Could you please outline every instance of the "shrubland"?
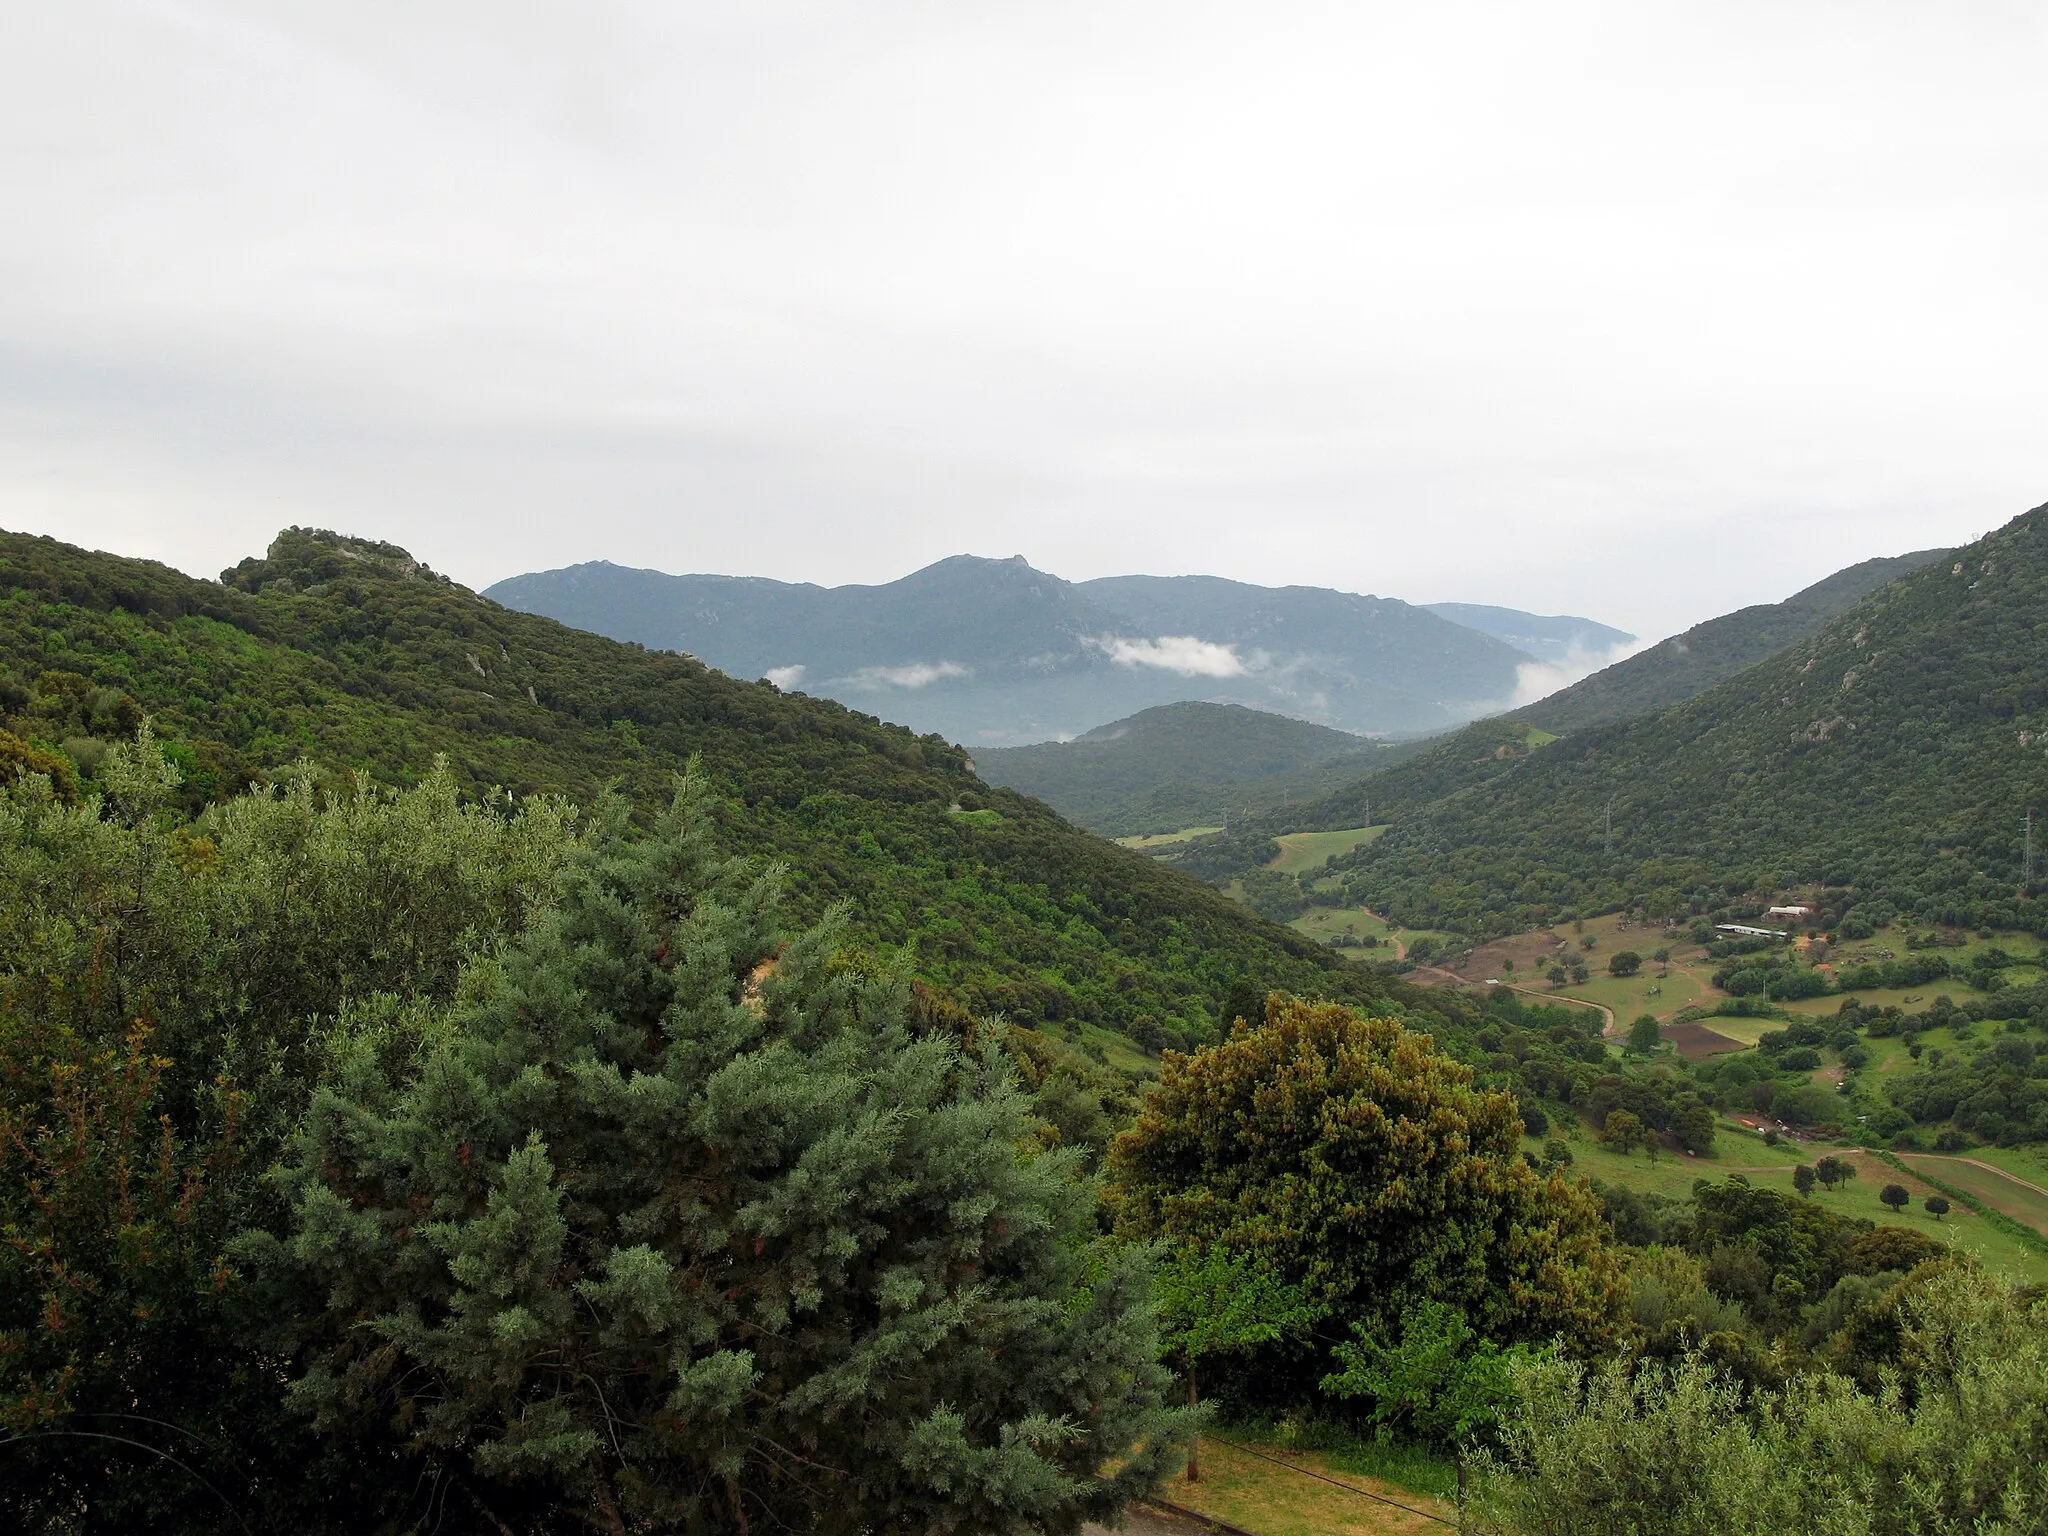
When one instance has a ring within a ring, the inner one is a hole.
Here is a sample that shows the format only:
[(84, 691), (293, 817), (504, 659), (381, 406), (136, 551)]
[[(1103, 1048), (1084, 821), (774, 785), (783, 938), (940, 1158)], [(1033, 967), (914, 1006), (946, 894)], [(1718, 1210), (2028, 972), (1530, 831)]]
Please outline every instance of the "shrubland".
[(302, 779), (183, 820), (175, 768), (145, 734), (98, 765), (107, 792), (68, 806), (36, 775), (0, 798), (0, 853), (10, 876), (0, 943), (0, 1502), (21, 1530), (280, 1529), (1070, 1529), (1151, 1484), (1187, 1438), (1164, 1398), (1146, 1255), (1101, 1231), (1086, 1157), (1038, 1115), (997, 1029), (931, 1002), (850, 939), (845, 913), (791, 922), (779, 866), (716, 852), (711, 800), (695, 781), (645, 833), (617, 802), (461, 800), (444, 770), (410, 791), (320, 794)]

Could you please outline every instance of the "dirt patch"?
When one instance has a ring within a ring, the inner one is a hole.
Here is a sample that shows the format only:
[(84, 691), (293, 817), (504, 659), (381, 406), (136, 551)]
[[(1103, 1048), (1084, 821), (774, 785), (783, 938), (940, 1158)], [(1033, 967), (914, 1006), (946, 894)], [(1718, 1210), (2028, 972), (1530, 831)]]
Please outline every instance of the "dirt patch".
[[(1210, 1523), (1163, 1509), (1133, 1504), (1125, 1509), (1120, 1529), (1123, 1536), (1207, 1536), (1215, 1529)], [(1114, 1536), (1111, 1528), (1091, 1523), (1083, 1526), (1083, 1536)]]
[(1673, 1044), (1681, 1057), (1689, 1061), (1698, 1061), (1722, 1054), (1741, 1051), (1747, 1049), (1743, 1042), (1733, 1039), (1697, 1022), (1666, 1026), (1662, 1032), (1664, 1039)]

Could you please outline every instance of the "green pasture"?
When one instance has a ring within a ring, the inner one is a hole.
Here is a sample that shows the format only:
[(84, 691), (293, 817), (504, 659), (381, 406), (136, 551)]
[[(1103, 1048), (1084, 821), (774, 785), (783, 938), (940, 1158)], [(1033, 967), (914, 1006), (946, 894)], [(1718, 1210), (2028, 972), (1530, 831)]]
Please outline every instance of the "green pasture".
[(1933, 1154), (1903, 1154), (1901, 1159), (1917, 1172), (1923, 1172), (1956, 1188), (2037, 1231), (2048, 1234), (2048, 1196), (1982, 1164), (1989, 1163), (1974, 1152), (1960, 1156)]
[(1957, 978), (1944, 978), (1939, 981), (1905, 989), (1861, 989), (1848, 993), (1835, 993), (1777, 1004), (1787, 1012), (1805, 1017), (1827, 1017), (1837, 1013), (1846, 997), (1854, 997), (1863, 1007), (1874, 1008), (1896, 1006), (1905, 1011), (1921, 1011), (1931, 1004), (1935, 996), (1945, 994), (1956, 1000), (1980, 994)]
[(1119, 837), (1112, 840), (1121, 846), (1141, 850), (1153, 849), (1178, 844), (1195, 838), (1220, 832), (1225, 829), (1219, 826), (1201, 826), (1183, 829), (1175, 832), (1147, 835)]
[(2048, 1144), (2034, 1143), (2017, 1147), (1974, 1147), (1962, 1155), (1991, 1164), (2027, 1181), (2048, 1187)]
[[(1596, 968), (1586, 983), (1567, 983), (1556, 995), (1604, 1005), (1615, 1012), (1617, 1026), (1623, 1028), (1644, 1012), (1666, 1020), (1683, 1008), (1696, 1005), (1709, 1006), (1720, 996), (1702, 980), (1674, 966), (1666, 976), (1657, 974), (1662, 968), (1647, 962), (1644, 972), (1630, 978), (1616, 978)], [(1536, 972), (1520, 971), (1503, 976), (1525, 986), (1549, 988)]]
[[(1975, 1254), (1988, 1269), (2024, 1283), (2048, 1282), (2048, 1257), (1959, 1203), (1939, 1221), (1927, 1213), (1920, 1202), (1934, 1190), (1917, 1179), (1902, 1175), (1867, 1152), (1827, 1142), (1765, 1144), (1761, 1136), (1724, 1120), (1718, 1125), (1715, 1155), (1702, 1158), (1662, 1151), (1653, 1164), (1642, 1151), (1624, 1157), (1597, 1144), (1589, 1127), (1568, 1125), (1566, 1139), (1574, 1158), (1571, 1172), (1646, 1193), (1683, 1197), (1698, 1178), (1718, 1179), (1739, 1173), (1756, 1186), (1796, 1196), (1792, 1168), (1830, 1154), (1849, 1158), (1859, 1167), (1857, 1178), (1831, 1192), (1817, 1188), (1809, 1198), (1838, 1214), (1919, 1230)], [(1935, 1176), (2022, 1220), (2012, 1208), (2009, 1181), (1996, 1200), (1942, 1168)], [(1886, 1183), (1902, 1183), (1913, 1192), (1913, 1204), (1896, 1214), (1876, 1197)], [(1529, 1137), (1524, 1145), (1540, 1158), (1542, 1143)], [(1987, 1184), (1996, 1177), (1971, 1169)]]
[(1391, 960), (1404, 951), (1406, 945), (1427, 937), (1443, 944), (1454, 936), (1435, 931), (1402, 929), (1363, 908), (1312, 907), (1288, 925), (1321, 943), (1341, 934), (1356, 938), (1373, 937), (1380, 941), (1380, 948), (1360, 952), (1369, 956)]
[(1727, 1016), (1709, 1016), (1697, 1021), (1716, 1032), (1749, 1046), (1754, 1046), (1764, 1033), (1786, 1027), (1782, 1019)]
[(1282, 852), (1266, 866), (1281, 873), (1296, 874), (1321, 867), (1328, 858), (1346, 853), (1384, 834), (1384, 825), (1331, 831), (1289, 833), (1276, 838)]

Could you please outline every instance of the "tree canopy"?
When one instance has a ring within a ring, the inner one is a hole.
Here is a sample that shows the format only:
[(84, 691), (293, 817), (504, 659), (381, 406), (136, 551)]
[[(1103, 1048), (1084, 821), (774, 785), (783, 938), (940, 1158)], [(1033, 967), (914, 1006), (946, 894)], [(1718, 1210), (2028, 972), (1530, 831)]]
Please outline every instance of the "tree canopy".
[(1614, 1336), (1624, 1288), (1597, 1206), (1582, 1189), (1534, 1172), (1520, 1155), (1521, 1122), (1511, 1095), (1475, 1089), (1471, 1072), (1398, 1021), (1274, 994), (1259, 1021), (1240, 1021), (1227, 1041), (1188, 1057), (1168, 1057), (1161, 1084), (1111, 1151), (1125, 1230), (1229, 1248), (1254, 1257), (1347, 1320), (1385, 1333), (1412, 1307), (1432, 1298), (1456, 1306), (1490, 1339), (1545, 1341), (1559, 1336), (1589, 1349)]
[(1182, 1434), (1159, 1404), (1162, 1376), (1142, 1257), (1094, 1235), (1093, 1197), (1066, 1151), (1027, 1155), (1029, 1108), (1000, 1053), (910, 1031), (903, 981), (839, 965), (844, 916), (792, 933), (781, 926), (779, 872), (715, 854), (703, 789), (687, 786), (651, 838), (631, 842), (615, 813), (568, 872), (559, 906), (473, 975), (416, 1072), (394, 1076), (374, 1051), (357, 1050), (318, 1094), (283, 1175), (295, 1215), (288, 1245), (253, 1242), (252, 1253), (326, 1299), (300, 1342), (310, 1363), (292, 1393), (324, 1426), (373, 1415), (406, 1424), (423, 1453), (466, 1456), (494, 1484), (490, 1498), (560, 1500), (602, 1530), (864, 1529), (895, 1525), (1057, 1531), (1112, 1512), (1177, 1456)]

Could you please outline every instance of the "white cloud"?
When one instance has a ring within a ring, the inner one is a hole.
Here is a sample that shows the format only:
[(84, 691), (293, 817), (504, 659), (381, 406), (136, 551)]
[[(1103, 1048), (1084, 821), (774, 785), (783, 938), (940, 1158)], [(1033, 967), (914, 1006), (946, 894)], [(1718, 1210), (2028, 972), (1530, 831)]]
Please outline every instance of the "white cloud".
[(1629, 640), (1598, 651), (1574, 647), (1561, 662), (1531, 661), (1518, 666), (1516, 687), (1510, 699), (1498, 706), (1502, 710), (1519, 708), (1542, 699), (1594, 673), (1648, 648), (1649, 641)]
[(774, 684), (777, 688), (786, 690), (794, 687), (802, 681), (807, 669), (803, 664), (793, 664), (785, 666), (772, 668), (763, 674), (768, 681)]
[(1249, 670), (1233, 646), (1204, 640), (1191, 636), (1162, 636), (1152, 639), (1106, 637), (1088, 642), (1107, 652), (1112, 660), (1122, 665), (1151, 667), (1189, 677), (1229, 678), (1244, 675)]
[(2048, 337), (2042, 7), (2017, 4), (1614, 5), (1611, 0), (1186, 7), (1162, 0), (939, 6), (920, 0), (557, 6), (385, 0), (71, 0), (10, 6), (0, 65), (0, 502), (7, 525), (217, 572), (293, 521), (392, 538), (469, 585), (581, 559), (828, 582), (885, 581), (960, 549), (963, 506), (976, 536), (1071, 578), (1162, 569), (1576, 612), (1656, 634), (1788, 592), (1864, 556), (1965, 540), (2041, 499)]
[(897, 667), (870, 667), (859, 669), (848, 681), (857, 688), (874, 689), (889, 686), (912, 689), (919, 689), (941, 680), (971, 676), (971, 670), (950, 660), (934, 663), (914, 663)]

